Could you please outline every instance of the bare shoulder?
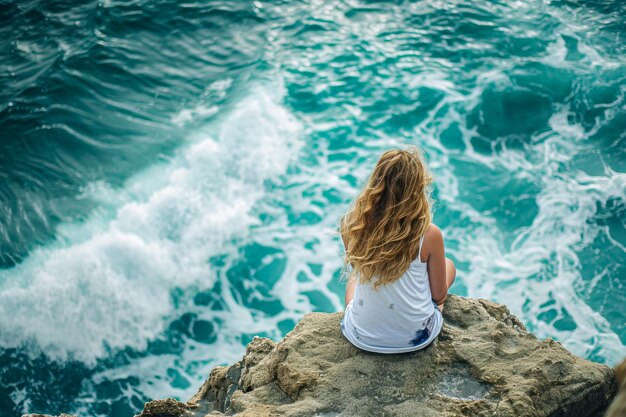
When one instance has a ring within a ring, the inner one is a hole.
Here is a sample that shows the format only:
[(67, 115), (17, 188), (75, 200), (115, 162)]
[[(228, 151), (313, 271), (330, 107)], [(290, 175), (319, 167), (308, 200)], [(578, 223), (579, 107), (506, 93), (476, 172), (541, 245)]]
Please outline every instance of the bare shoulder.
[(421, 252), (420, 261), (423, 262), (427, 262), (432, 252), (437, 250), (443, 246), (443, 235), (441, 230), (435, 223), (431, 223), (427, 229), (425, 234)]
[(430, 242), (434, 242), (443, 241), (443, 235), (441, 230), (436, 224), (432, 223), (431, 223), (427, 229), (426, 231), (424, 244), (426, 244), (428, 240)]

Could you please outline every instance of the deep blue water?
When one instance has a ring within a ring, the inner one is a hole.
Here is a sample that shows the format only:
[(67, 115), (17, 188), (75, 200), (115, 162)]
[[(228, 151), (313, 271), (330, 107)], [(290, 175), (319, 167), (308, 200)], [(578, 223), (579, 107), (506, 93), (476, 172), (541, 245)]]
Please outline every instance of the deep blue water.
[(268, 2), (12, 1), (0, 2), (0, 417), (36, 412), (128, 417), (140, 411), (145, 400), (173, 395), (186, 401), (216, 365), (238, 361), (254, 334), (281, 339), (306, 312), (342, 310), (341, 252), (336, 225), (382, 151), (412, 143), (423, 148), (435, 177), (434, 220), (444, 232), (448, 256), (456, 261), (459, 276), (451, 292), (503, 302), (541, 338), (552, 337), (580, 356), (612, 366), (626, 355), (626, 30), (626, 3), (593, 1), (454, 2), (274, 1)]

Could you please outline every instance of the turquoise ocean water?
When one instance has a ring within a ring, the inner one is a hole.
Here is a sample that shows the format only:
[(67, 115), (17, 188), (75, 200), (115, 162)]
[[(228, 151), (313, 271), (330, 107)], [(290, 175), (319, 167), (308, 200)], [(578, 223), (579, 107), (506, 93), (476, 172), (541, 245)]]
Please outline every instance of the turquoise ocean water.
[(410, 143), (422, 147), (436, 179), (434, 220), (444, 231), (448, 255), (456, 261), (459, 276), (451, 292), (503, 302), (541, 338), (552, 337), (583, 358), (614, 365), (626, 355), (626, 5), (617, 1), (421, 1), (417, 2), (313, 1), (30, 1), (4, 0), (0, 8), (0, 416), (39, 412), (128, 417), (140, 411), (145, 400), (173, 395), (185, 400), (194, 393), (213, 366), (238, 361), (254, 334), (281, 339), (307, 311), (341, 311), (343, 290), (337, 223), (382, 151)]

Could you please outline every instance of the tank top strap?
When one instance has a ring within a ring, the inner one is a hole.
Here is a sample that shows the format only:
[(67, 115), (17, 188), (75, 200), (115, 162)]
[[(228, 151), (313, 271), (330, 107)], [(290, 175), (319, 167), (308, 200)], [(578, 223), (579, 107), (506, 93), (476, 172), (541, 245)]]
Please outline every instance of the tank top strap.
[(425, 236), (425, 232), (420, 239), (419, 247), (418, 251), (417, 260), (421, 262), (421, 250), (423, 242)]

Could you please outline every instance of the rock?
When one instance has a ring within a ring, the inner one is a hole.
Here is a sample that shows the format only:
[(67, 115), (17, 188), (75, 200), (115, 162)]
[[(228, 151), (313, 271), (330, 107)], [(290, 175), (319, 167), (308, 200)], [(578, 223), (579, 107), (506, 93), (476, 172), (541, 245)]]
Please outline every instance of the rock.
[(255, 337), (249, 345), (242, 360), (230, 366), (216, 367), (196, 394), (186, 403), (168, 399), (148, 402), (139, 417), (176, 417), (237, 415), (242, 417), (289, 416), (347, 417), (394, 416), (451, 417), (455, 416), (598, 417), (604, 413), (617, 388), (615, 374), (620, 380), (620, 393), (607, 412), (607, 417), (626, 417), (626, 364), (622, 363), (615, 372), (609, 367), (576, 357), (552, 339), (539, 340), (504, 306), (489, 301), (449, 295), (444, 310), (444, 327), (438, 338), (426, 349), (412, 353), (387, 355), (364, 352), (351, 345), (340, 332), (339, 323), (343, 313), (308, 313), (283, 340), (277, 343), (265, 338)]
[(469, 299), (450, 295), (444, 310), (445, 323), (441, 334), (433, 344), (424, 350), (405, 354), (386, 355), (364, 352), (351, 345), (339, 331), (339, 322), (343, 313), (313, 313), (306, 315), (284, 339), (277, 343), (265, 338), (256, 338), (249, 344), (242, 360), (228, 367), (216, 367), (199, 391), (185, 406), (185, 412), (193, 409), (198, 416), (209, 415), (236, 414), (242, 416), (523, 416), (535, 417), (597, 416), (604, 412), (617, 389), (612, 368), (576, 357), (552, 339), (538, 340), (505, 306), (484, 300)]
[(606, 413), (606, 417), (622, 417), (626, 416), (626, 359), (619, 365), (618, 365), (615, 371), (617, 381), (619, 385), (619, 391)]
[(195, 415), (193, 411), (196, 406), (187, 404), (178, 401), (172, 398), (150, 401), (144, 405), (144, 409), (140, 416), (145, 417), (180, 417), (187, 416), (191, 417)]

